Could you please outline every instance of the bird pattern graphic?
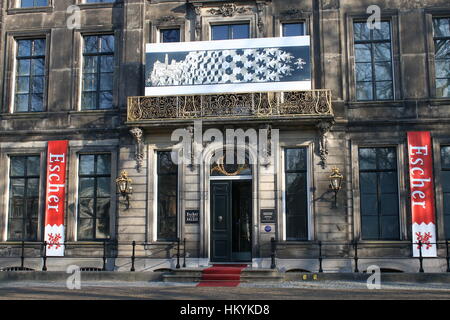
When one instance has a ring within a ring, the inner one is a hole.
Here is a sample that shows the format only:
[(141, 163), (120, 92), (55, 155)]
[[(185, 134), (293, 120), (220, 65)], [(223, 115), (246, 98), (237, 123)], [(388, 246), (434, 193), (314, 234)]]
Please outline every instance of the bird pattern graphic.
[(296, 70), (302, 70), (306, 62), (301, 58), (297, 58), (291, 53), (279, 48), (254, 48), (250, 49), (208, 50), (195, 51), (189, 52), (183, 60), (178, 61), (173, 58), (169, 64), (167, 53), (163, 62), (158, 60), (154, 63), (153, 68), (147, 80), (147, 84), (153, 87), (164, 86), (197, 85), (231, 84), (246, 83), (277, 82), (288, 76), (292, 75)]

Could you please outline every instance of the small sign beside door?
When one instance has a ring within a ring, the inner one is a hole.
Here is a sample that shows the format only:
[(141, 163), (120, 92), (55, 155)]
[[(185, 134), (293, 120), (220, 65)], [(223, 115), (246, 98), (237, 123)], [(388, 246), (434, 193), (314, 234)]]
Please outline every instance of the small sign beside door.
[(186, 210), (185, 213), (185, 223), (188, 224), (194, 224), (199, 223), (199, 210)]
[(263, 209), (260, 211), (260, 215), (261, 223), (276, 223), (276, 214), (274, 209)]

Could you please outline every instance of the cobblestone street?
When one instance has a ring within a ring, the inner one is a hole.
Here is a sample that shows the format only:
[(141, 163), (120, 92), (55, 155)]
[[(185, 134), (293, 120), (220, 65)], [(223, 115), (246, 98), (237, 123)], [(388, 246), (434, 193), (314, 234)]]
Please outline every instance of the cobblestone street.
[(15, 283), (3, 284), (0, 290), (0, 299), (58, 299), (79, 300), (112, 299), (191, 300), (269, 300), (342, 299), (359, 299), (363, 300), (378, 299), (450, 299), (450, 287), (446, 285), (426, 285), (422, 286), (415, 284), (384, 284), (381, 289), (367, 289), (366, 284), (357, 282), (288, 282), (279, 284), (242, 284), (238, 287), (232, 288), (198, 288), (192, 283), (185, 284), (177, 283), (162, 283), (154, 282), (150, 283), (138, 282), (133, 283), (125, 282), (90, 282), (82, 284), (82, 288), (78, 290), (68, 290), (63, 282), (57, 283)]

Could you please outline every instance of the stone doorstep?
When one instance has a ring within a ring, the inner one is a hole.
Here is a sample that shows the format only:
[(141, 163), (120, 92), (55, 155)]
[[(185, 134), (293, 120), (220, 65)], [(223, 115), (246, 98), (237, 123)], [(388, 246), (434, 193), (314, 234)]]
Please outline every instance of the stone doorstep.
[[(282, 274), (275, 270), (269, 269), (244, 269), (240, 275), (240, 282), (281, 282), (284, 278)], [(163, 282), (198, 282), (202, 280), (202, 270), (196, 269), (173, 269), (171, 274), (163, 274)]]

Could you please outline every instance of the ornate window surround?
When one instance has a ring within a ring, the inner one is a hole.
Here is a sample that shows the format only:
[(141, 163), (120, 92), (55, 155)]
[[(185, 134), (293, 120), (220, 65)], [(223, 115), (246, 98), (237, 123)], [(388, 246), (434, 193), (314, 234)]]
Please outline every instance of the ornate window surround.
[(45, 142), (35, 142), (29, 143), (6, 143), (2, 145), (2, 152), (0, 155), (0, 174), (4, 177), (8, 177), (6, 184), (0, 185), (0, 241), (7, 241), (9, 206), (9, 185), (10, 163), (10, 156), (21, 156), (33, 154), (40, 156), (40, 163), (39, 202), (38, 224), (37, 237), (38, 241), (42, 239), (43, 231), (43, 224), (45, 208), (45, 189), (46, 165), (47, 157), (46, 146)]
[(48, 92), (50, 84), (50, 79), (49, 67), (51, 56), (51, 30), (36, 31), (36, 30), (28, 31), (20, 31), (6, 32), (6, 38), (5, 55), (6, 57), (4, 69), (4, 84), (3, 107), (0, 107), (0, 113), (19, 114), (14, 112), (14, 105), (16, 66), (16, 58), (17, 44), (16, 40), (26, 39), (43, 38), (46, 40), (45, 56), (45, 83), (44, 92), (43, 111), (35, 112), (23, 112), (19, 113), (28, 115), (33, 114), (41, 114), (48, 111), (49, 104), (48, 97)]
[(357, 101), (356, 96), (356, 80), (355, 63), (354, 36), (353, 23), (359, 21), (367, 21), (370, 15), (357, 13), (348, 13), (346, 16), (346, 24), (347, 28), (346, 32), (347, 42), (347, 53), (346, 57), (347, 61), (347, 71), (346, 75), (343, 79), (344, 83), (344, 88), (347, 87), (347, 91), (345, 94), (352, 103), (353, 104), (384, 104), (390, 101), (397, 101), (402, 99), (402, 86), (400, 56), (399, 21), (398, 10), (387, 10), (381, 12), (381, 21), (389, 21), (391, 26), (391, 38), (392, 58), (394, 97), (392, 100), (381, 100)]
[[(350, 162), (352, 165), (351, 171), (347, 171), (352, 173), (352, 177), (348, 176), (348, 180), (351, 180), (351, 188), (353, 196), (352, 202), (352, 206), (349, 205), (349, 213), (350, 217), (353, 221), (352, 226), (353, 230), (352, 230), (354, 239), (362, 241), (361, 230), (361, 210), (360, 199), (361, 201), (359, 178), (359, 163), (358, 150), (362, 147), (372, 148), (379, 147), (392, 147), (396, 148), (397, 156), (398, 191), (399, 199), (399, 212), (400, 240), (396, 240), (393, 242), (403, 241), (407, 240), (410, 233), (408, 226), (410, 223), (410, 218), (408, 218), (407, 210), (408, 206), (407, 193), (406, 177), (408, 173), (408, 167), (404, 165), (406, 163), (405, 157), (407, 157), (407, 147), (403, 141), (401, 142), (397, 140), (384, 140), (381, 142), (374, 137), (370, 139), (356, 140), (351, 140)], [(367, 243), (384, 241), (382, 240), (364, 240)]]
[(432, 9), (425, 9), (425, 24), (426, 46), (425, 48), (427, 56), (427, 62), (428, 66), (427, 71), (427, 80), (429, 91), (429, 95), (432, 99), (441, 100), (447, 100), (450, 98), (444, 97), (437, 97), (436, 86), (436, 77), (435, 54), (435, 48), (433, 32), (433, 19), (438, 18), (446, 18), (450, 17), (450, 10), (447, 8), (434, 8)]
[(161, 42), (160, 39), (160, 30), (167, 29), (180, 29), (180, 43), (185, 41), (190, 38), (187, 33), (188, 28), (187, 26), (188, 20), (183, 16), (166, 15), (159, 18), (155, 20), (152, 20), (150, 27), (150, 43), (157, 43)]

